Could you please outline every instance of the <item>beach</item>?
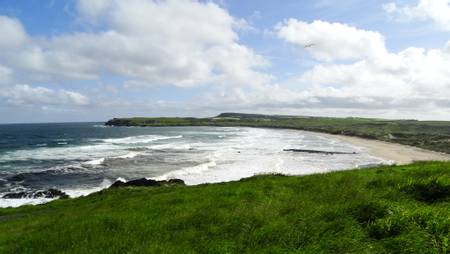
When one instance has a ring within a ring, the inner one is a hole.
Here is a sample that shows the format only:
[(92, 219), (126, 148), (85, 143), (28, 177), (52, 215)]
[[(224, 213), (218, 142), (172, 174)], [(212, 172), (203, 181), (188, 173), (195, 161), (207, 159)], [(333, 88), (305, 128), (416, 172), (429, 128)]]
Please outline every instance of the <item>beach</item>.
[(399, 165), (404, 165), (412, 163), (418, 161), (450, 161), (450, 155), (446, 154), (423, 149), (411, 146), (404, 145), (376, 140), (366, 139), (357, 137), (340, 135), (324, 134), (318, 134), (325, 137), (335, 139), (352, 144), (352, 145), (365, 148), (369, 154), (381, 158), (392, 161)]

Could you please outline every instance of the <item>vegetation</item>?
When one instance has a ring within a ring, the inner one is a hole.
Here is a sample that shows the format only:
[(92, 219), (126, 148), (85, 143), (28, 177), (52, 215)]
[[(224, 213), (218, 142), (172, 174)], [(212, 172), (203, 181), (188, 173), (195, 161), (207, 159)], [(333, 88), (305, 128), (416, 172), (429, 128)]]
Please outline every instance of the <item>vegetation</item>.
[(43, 205), (0, 210), (0, 253), (450, 253), (450, 162), (429, 162), (403, 166), (386, 166), (364, 170), (356, 170), (306, 176), (287, 176), (275, 175), (257, 176), (235, 182), (194, 186), (146, 187), (128, 187), (112, 188), (83, 198), (59, 200)]
[(345, 135), (354, 136), (391, 142), (414, 146), (441, 152), (450, 153), (450, 122), (442, 121), (393, 120), (360, 118), (338, 118), (286, 116), (228, 113), (224, 113), (216, 117), (207, 118), (116, 118), (109, 121), (105, 124), (116, 126), (242, 126), (255, 127), (286, 128)]

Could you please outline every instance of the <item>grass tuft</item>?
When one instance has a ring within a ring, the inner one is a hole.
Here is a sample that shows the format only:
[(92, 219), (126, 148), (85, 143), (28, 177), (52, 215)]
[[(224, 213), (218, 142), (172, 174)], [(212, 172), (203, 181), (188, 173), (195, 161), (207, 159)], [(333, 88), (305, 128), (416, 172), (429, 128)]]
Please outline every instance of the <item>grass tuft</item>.
[(450, 184), (447, 177), (447, 179), (433, 176), (426, 179), (410, 179), (406, 185), (400, 186), (400, 190), (408, 194), (414, 198), (421, 201), (430, 203), (442, 201), (450, 198)]
[(356, 220), (361, 224), (366, 225), (371, 223), (378, 219), (385, 217), (389, 212), (388, 208), (384, 205), (374, 202), (363, 202), (365, 203), (360, 203), (353, 207), (352, 206), (351, 212)]

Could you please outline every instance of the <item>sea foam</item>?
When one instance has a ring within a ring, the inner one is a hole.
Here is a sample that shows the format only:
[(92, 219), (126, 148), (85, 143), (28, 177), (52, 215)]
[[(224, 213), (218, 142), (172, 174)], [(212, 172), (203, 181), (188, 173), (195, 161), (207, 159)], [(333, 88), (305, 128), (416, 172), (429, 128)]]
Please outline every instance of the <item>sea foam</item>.
[(172, 136), (151, 135), (141, 135), (139, 136), (133, 136), (131, 137), (119, 138), (103, 139), (102, 141), (107, 143), (120, 144), (133, 144), (148, 143), (160, 140), (173, 139), (179, 139), (183, 137), (182, 135)]

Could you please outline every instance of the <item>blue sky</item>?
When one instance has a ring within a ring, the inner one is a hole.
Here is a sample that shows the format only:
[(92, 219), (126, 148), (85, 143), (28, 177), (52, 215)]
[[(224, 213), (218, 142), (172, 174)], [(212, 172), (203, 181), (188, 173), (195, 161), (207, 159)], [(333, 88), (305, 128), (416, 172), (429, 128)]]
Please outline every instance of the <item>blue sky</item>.
[(409, 0), (364, 1), (360, 0), (254, 1), (225, 0), (219, 1), (168, 0), (164, 1), (142, 0), (119, 1), (115, 0), (22, 0), (16, 1), (0, 0), (0, 41), (0, 122), (104, 121), (112, 117), (132, 116), (209, 116), (225, 111), (331, 116), (353, 116), (450, 120), (450, 30), (450, 0)]

